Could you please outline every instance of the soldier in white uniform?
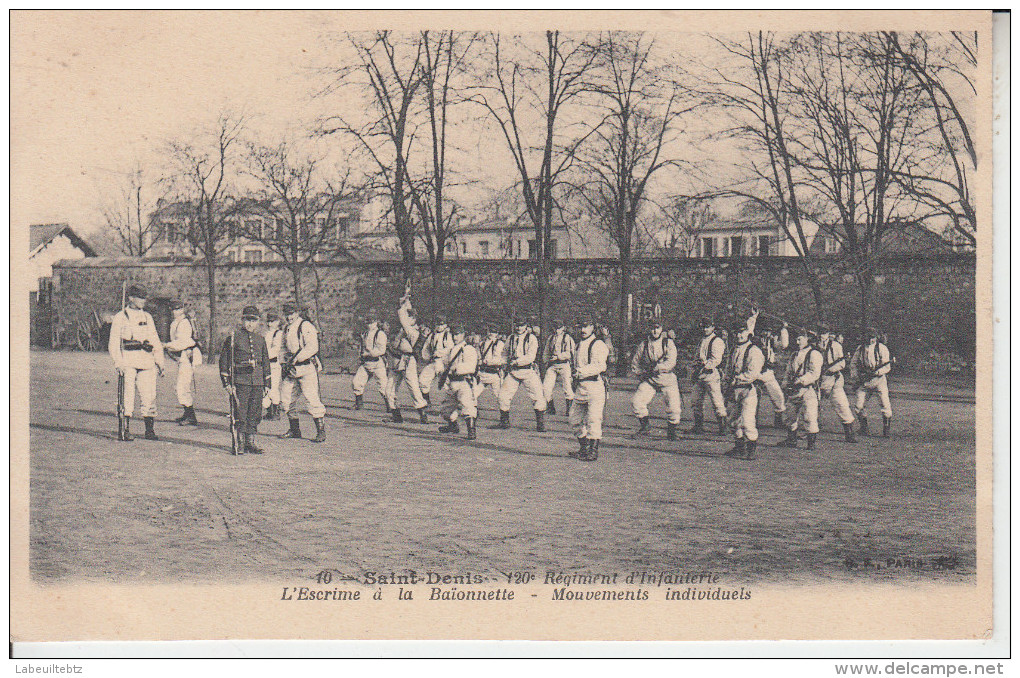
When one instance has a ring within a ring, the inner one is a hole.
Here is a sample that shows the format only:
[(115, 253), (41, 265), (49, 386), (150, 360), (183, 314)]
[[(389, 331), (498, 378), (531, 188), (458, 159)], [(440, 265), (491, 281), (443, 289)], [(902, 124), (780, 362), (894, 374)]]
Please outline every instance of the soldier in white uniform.
[(729, 387), (736, 411), (735, 416), (735, 447), (725, 455), (752, 460), (755, 459), (758, 435), (757, 424), (758, 394), (756, 383), (759, 379), (765, 362), (764, 354), (760, 347), (751, 341), (751, 334), (746, 325), (738, 323), (733, 327), (733, 334), (736, 343), (730, 358), (730, 371), (731, 377)]
[(396, 422), (398, 417), (394, 414), (395, 402), (391, 398), (385, 359), (389, 339), (381, 325), (380, 319), (374, 315), (369, 321), (367, 329), (361, 340), (360, 364), (352, 379), (352, 388), (355, 398), (355, 410), (362, 409), (365, 389), (370, 378), (374, 377), (378, 383), (379, 391), (385, 401), (388, 412)]
[(480, 355), (478, 377), (474, 388), (476, 403), (484, 392), (486, 387), (490, 387), (494, 395), (498, 399), (499, 394), (507, 361), (506, 352), (506, 341), (498, 334), (496, 323), (489, 320), (486, 324), (487, 335), (482, 339), (479, 348)]
[(681, 399), (676, 375), (673, 371), (677, 361), (677, 349), (674, 341), (664, 332), (661, 321), (654, 320), (650, 322), (648, 334), (636, 349), (631, 364), (631, 371), (638, 376), (639, 381), (632, 399), (633, 411), (639, 422), (638, 436), (650, 434), (649, 413), (649, 405), (657, 393), (662, 392), (665, 398), (667, 409), (667, 438), (674, 441), (681, 416)]
[(569, 412), (569, 420), (579, 444), (579, 450), (570, 452), (570, 456), (585, 461), (596, 461), (602, 434), (602, 423), (606, 401), (606, 384), (604, 375), (608, 368), (609, 349), (605, 342), (597, 336), (595, 320), (589, 315), (584, 313), (578, 323), (581, 338), (576, 348), (574, 358), (575, 400)]
[(454, 346), (449, 357), (449, 366), (441, 378), (441, 388), (445, 386), (442, 408), (442, 414), (448, 423), (439, 427), (440, 433), (460, 433), (459, 416), (464, 418), (467, 430), (467, 439), (476, 440), (476, 427), (477, 409), (474, 391), (476, 373), (478, 366), (478, 355), (476, 349), (466, 341), (466, 329), (462, 326), (458, 326), (453, 329)]
[(553, 320), (554, 333), (546, 343), (543, 356), (546, 367), (543, 384), (544, 396), (547, 402), (547, 411), (551, 416), (556, 414), (553, 392), (558, 377), (563, 390), (566, 402), (566, 413), (569, 414), (569, 409), (574, 396), (572, 385), (571, 362), (576, 345), (574, 340), (566, 329), (566, 324), (561, 320)]
[(299, 397), (303, 394), (308, 404), (308, 412), (313, 419), (316, 429), (316, 435), (311, 442), (321, 443), (326, 440), (324, 422), (325, 408), (320, 398), (318, 373), (321, 369), (321, 363), (318, 357), (319, 350), (318, 331), (312, 322), (304, 318), (296, 306), (288, 303), (283, 306), (283, 314), (287, 322), (284, 332), (284, 358), (281, 372), (282, 376), (281, 394), (282, 408), (286, 411), (289, 422), (289, 430), (281, 437), (300, 439), (301, 435), (297, 405)]
[(762, 371), (760, 382), (764, 387), (773, 405), (774, 413), (774, 428), (781, 429), (786, 427), (783, 420), (786, 409), (785, 396), (776, 376), (776, 371), (779, 366), (779, 351), (787, 349), (789, 345), (789, 331), (787, 325), (784, 321), (777, 334), (773, 329), (761, 328), (758, 322), (760, 311), (754, 308), (746, 323), (748, 330), (754, 335), (757, 329), (763, 330), (759, 333), (759, 345), (765, 356), (765, 366)]
[(851, 361), (852, 370), (856, 376), (856, 404), (855, 411), (859, 422), (861, 435), (869, 435), (869, 428), (865, 408), (871, 393), (878, 393), (883, 421), (883, 437), (889, 438), (891, 429), (892, 411), (887, 376), (891, 369), (892, 363), (887, 345), (880, 340), (880, 333), (874, 328), (868, 328), (866, 332), (867, 343), (858, 347)]
[(169, 330), (170, 340), (166, 345), (166, 349), (171, 358), (179, 364), (176, 383), (176, 393), (178, 401), (184, 410), (183, 415), (175, 420), (178, 425), (188, 425), (197, 426), (198, 422), (194, 409), (195, 386), (194, 367), (202, 364), (202, 353), (195, 340), (193, 323), (181, 301), (176, 300), (171, 303), (173, 318)]
[(820, 397), (831, 399), (836, 409), (837, 414), (842, 423), (846, 442), (855, 443), (856, 439), (853, 428), (854, 418), (844, 387), (844, 380), (843, 371), (848, 365), (842, 344), (838, 341), (831, 326), (827, 325), (822, 328), (820, 335), (820, 347), (823, 353), (823, 369), (820, 385)]
[(819, 397), (818, 390), (822, 372), (823, 356), (817, 345), (817, 334), (805, 328), (801, 328), (797, 334), (797, 352), (788, 363), (784, 381), (790, 407), (787, 438), (777, 446), (793, 448), (797, 447), (798, 431), (802, 423), (807, 435), (807, 448), (811, 450), (815, 449), (818, 431)]
[(156, 404), (157, 376), (162, 376), (165, 363), (164, 349), (151, 315), (144, 310), (147, 294), (141, 286), (132, 285), (127, 289), (128, 305), (113, 317), (108, 346), (108, 350), (118, 373), (124, 376), (124, 407), (125, 421), (124, 440), (134, 440), (129, 430), (130, 418), (133, 414), (136, 386), (140, 402), (140, 410), (145, 426), (145, 439), (159, 440), (154, 431), (154, 419), (156, 415)]
[(434, 329), (430, 336), (426, 339), (422, 353), (423, 358), (428, 361), (418, 377), (419, 387), (423, 397), (427, 403), (431, 403), (430, 393), (433, 381), (446, 370), (448, 359), (453, 346), (453, 338), (444, 315), (438, 315)]
[(543, 386), (537, 370), (536, 361), (539, 349), (539, 339), (535, 336), (529, 323), (524, 317), (514, 319), (515, 332), (507, 341), (507, 373), (502, 382), (498, 399), (500, 411), (500, 422), (493, 428), (506, 429), (510, 428), (510, 411), (512, 402), (520, 383), (524, 383), (528, 396), (533, 402), (536, 420), (536, 431), (545, 433), (544, 415), (546, 404)]
[(270, 365), (270, 387), (269, 392), (263, 400), (263, 406), (266, 410), (265, 419), (272, 421), (278, 420), (280, 416), (281, 388), (281, 361), (283, 350), (283, 332), (280, 326), (282, 319), (274, 312), (267, 312), (267, 319), (268, 328), (263, 337), (266, 343)]
[(393, 407), (394, 421), (403, 421), (397, 401), (397, 393), (402, 385), (406, 383), (412, 397), (413, 405), (419, 414), (420, 423), (428, 423), (426, 410), (427, 404), (419, 388), (418, 367), (425, 336), (417, 322), (414, 310), (411, 304), (409, 294), (402, 297), (397, 313), (401, 328), (394, 342), (397, 354), (397, 360), (390, 382), (390, 401)]
[(710, 395), (718, 422), (718, 431), (720, 435), (725, 434), (727, 415), (725, 401), (723, 397), (721, 367), (725, 355), (726, 345), (724, 339), (716, 333), (715, 323), (710, 318), (704, 318), (700, 324), (705, 334), (698, 347), (697, 359), (692, 367), (691, 376), (694, 387), (693, 414), (694, 426), (687, 432), (693, 434), (704, 433), (704, 418), (703, 409), (706, 395)]

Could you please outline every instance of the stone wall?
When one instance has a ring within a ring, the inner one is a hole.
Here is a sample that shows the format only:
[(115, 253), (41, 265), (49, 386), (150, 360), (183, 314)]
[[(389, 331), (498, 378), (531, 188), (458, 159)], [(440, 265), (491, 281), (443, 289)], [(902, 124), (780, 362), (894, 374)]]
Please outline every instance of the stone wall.
[[(900, 257), (883, 260), (874, 275), (872, 322), (889, 333), (890, 343), (902, 367), (915, 367), (948, 359), (972, 363), (975, 343), (975, 260), (972, 254), (934, 258)], [(640, 260), (633, 263), (632, 289), (635, 314), (659, 307), (666, 324), (686, 331), (701, 315), (726, 315), (746, 309), (750, 300), (795, 321), (811, 321), (814, 298), (797, 258), (777, 258)], [(122, 282), (141, 283), (149, 289), (151, 304), (160, 309), (173, 297), (188, 301), (203, 329), (208, 317), (206, 272), (202, 264), (154, 262), (132, 259), (92, 259), (61, 263), (54, 267), (53, 314), (56, 326), (70, 322), (85, 309), (114, 310), (119, 306)], [(426, 321), (438, 311), (473, 325), (485, 318), (502, 319), (517, 309), (534, 314), (535, 261), (458, 261), (444, 265), (433, 297), (433, 284), (426, 264), (416, 271), (413, 301)], [(317, 266), (317, 270), (303, 272), (300, 299), (314, 310), (324, 331), (324, 352), (332, 355), (360, 326), (359, 318), (376, 309), (392, 317), (404, 286), (400, 265), (394, 262), (352, 262)], [(614, 260), (571, 260), (552, 262), (550, 312), (570, 320), (578, 310), (595, 310), (618, 336), (619, 262)], [(278, 264), (226, 264), (217, 268), (218, 335), (227, 331), (245, 305), (254, 303), (262, 310), (279, 307), (294, 296), (291, 271)], [(834, 259), (820, 273), (826, 315), (851, 336), (856, 334), (860, 291), (853, 275)]]

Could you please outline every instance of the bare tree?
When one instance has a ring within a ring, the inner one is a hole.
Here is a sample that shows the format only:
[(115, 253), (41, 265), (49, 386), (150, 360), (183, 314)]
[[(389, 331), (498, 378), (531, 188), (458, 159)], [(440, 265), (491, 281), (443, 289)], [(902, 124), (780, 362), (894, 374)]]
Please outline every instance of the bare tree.
[(122, 176), (122, 180), (117, 182), (117, 194), (99, 208), (109, 239), (119, 251), (128, 256), (142, 257), (149, 253), (160, 241), (164, 235), (161, 221), (149, 218), (162, 198), (159, 182), (147, 181), (142, 169), (140, 165), (130, 172), (113, 172)]
[(704, 200), (677, 198), (670, 202), (666, 210), (666, 214), (668, 221), (668, 228), (662, 243), (663, 247), (670, 256), (676, 256), (689, 257), (696, 256), (700, 235), (710, 225), (717, 221), (717, 217), (710, 201)]

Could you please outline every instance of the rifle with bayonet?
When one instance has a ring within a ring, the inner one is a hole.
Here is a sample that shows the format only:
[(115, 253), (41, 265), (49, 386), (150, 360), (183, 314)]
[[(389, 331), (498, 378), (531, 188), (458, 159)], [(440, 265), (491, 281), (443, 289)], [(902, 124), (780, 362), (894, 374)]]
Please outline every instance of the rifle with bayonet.
[[(125, 375), (122, 367), (117, 367), (117, 407), (118, 429), (118, 441), (124, 441), (126, 436), (125, 395)], [(126, 281), (122, 282), (122, 301), (121, 308), (123, 313), (126, 306)], [(122, 338), (117, 336), (116, 341), (121, 342)]]

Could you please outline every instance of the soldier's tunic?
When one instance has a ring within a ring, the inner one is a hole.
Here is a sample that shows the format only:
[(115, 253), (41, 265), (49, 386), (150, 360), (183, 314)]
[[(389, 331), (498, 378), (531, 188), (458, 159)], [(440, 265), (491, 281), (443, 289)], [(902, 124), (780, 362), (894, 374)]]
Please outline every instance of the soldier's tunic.
[(658, 338), (649, 336), (639, 345), (632, 359), (631, 370), (641, 378), (632, 399), (632, 405), (635, 416), (642, 418), (650, 416), (648, 406), (658, 392), (662, 392), (666, 400), (668, 421), (672, 424), (679, 424), (681, 417), (681, 399), (676, 375), (673, 371), (677, 361), (677, 349), (675, 343), (663, 331)]
[(528, 396), (533, 402), (535, 411), (544, 412), (547, 405), (542, 384), (535, 363), (538, 354), (539, 340), (529, 329), (522, 334), (515, 334), (510, 337), (507, 345), (508, 371), (501, 385), (498, 401), (500, 410), (506, 412), (510, 410), (512, 402), (520, 383), (524, 383)]
[(165, 364), (164, 348), (156, 330), (152, 317), (147, 311), (126, 307), (114, 316), (111, 326), (108, 349), (116, 368), (124, 373), (124, 412), (127, 417), (133, 416), (136, 386), (140, 402), (140, 414), (144, 417), (156, 417), (157, 364), (161, 369)]
[(454, 346), (449, 357), (449, 370), (445, 387), (441, 413), (450, 422), (456, 421), (459, 415), (471, 418), (477, 417), (477, 409), (474, 391), (474, 376), (478, 366), (478, 357), (477, 350), (469, 344), (463, 341)]
[(573, 396), (571, 361), (576, 345), (574, 339), (564, 329), (560, 328), (550, 337), (545, 349), (545, 358), (547, 366), (543, 383), (544, 396), (547, 401), (552, 398), (557, 379), (559, 378), (566, 400), (573, 400)]
[(702, 339), (698, 349), (698, 362), (695, 369), (700, 370), (694, 383), (694, 412), (696, 417), (700, 417), (702, 412), (706, 395), (710, 395), (716, 415), (721, 420), (726, 418), (726, 409), (721, 387), (721, 376), (719, 368), (722, 363), (726, 348), (724, 340), (714, 333)]
[(731, 357), (730, 367), (737, 413), (735, 434), (737, 439), (745, 438), (749, 441), (755, 441), (759, 438), (756, 422), (758, 403), (758, 393), (754, 383), (759, 380), (764, 363), (764, 354), (758, 346), (749, 340), (736, 346)]
[(604, 375), (608, 367), (609, 350), (605, 342), (593, 334), (578, 343), (574, 356), (574, 373), (577, 383), (574, 401), (569, 414), (570, 423), (576, 437), (592, 440), (601, 440), (603, 415), (606, 402), (606, 387)]
[(852, 360), (852, 366), (857, 375), (858, 382), (855, 412), (859, 414), (863, 412), (872, 393), (878, 393), (880, 401), (882, 414), (887, 418), (892, 417), (892, 410), (889, 392), (887, 376), (891, 369), (889, 349), (884, 343), (876, 340), (857, 349)]
[[(779, 350), (789, 347), (789, 333), (785, 326), (780, 329), (779, 336), (767, 335), (762, 343), (762, 348), (765, 358), (765, 364), (759, 381), (764, 387), (773, 405), (775, 414), (782, 415), (786, 409), (785, 396), (776, 375), (776, 371), (779, 366)], [(751, 316), (746, 323), (748, 329), (753, 335), (756, 328), (757, 316)]]
[(263, 407), (280, 404), (281, 400), (280, 390), (281, 386), (281, 365), (283, 338), (283, 329), (268, 329), (264, 336), (270, 364), (270, 388), (269, 393), (263, 400)]
[(390, 394), (385, 360), (388, 338), (384, 331), (374, 323), (362, 338), (362, 348), (360, 358), (361, 363), (356, 371), (352, 381), (352, 388), (355, 395), (362, 396), (370, 378), (374, 377), (377, 381), (380, 393), (391, 410), (395, 405), (394, 400)]
[(482, 341), (480, 349), (480, 361), (477, 381), (474, 388), (476, 401), (480, 398), (487, 386), (491, 388), (494, 395), (498, 398), (502, 383), (502, 372), (506, 365), (506, 344), (502, 337), (491, 334)]
[(421, 372), (418, 379), (421, 392), (423, 396), (430, 393), (434, 379), (444, 372), (454, 343), (451, 331), (447, 328), (433, 332), (426, 341), (422, 356), (427, 356), (428, 363)]
[(166, 350), (178, 361), (178, 370), (176, 384), (176, 393), (179, 404), (185, 407), (190, 407), (194, 405), (195, 386), (194, 375), (194, 367), (202, 364), (202, 355), (194, 338), (194, 331), (192, 321), (186, 316), (182, 316), (171, 323), (169, 332), (170, 340), (166, 345)]
[(244, 327), (235, 329), (224, 342), (219, 358), (220, 377), (224, 385), (232, 384), (236, 395), (235, 414), (241, 431), (254, 435), (261, 420), (263, 393), (271, 385), (271, 370), (265, 338), (257, 333), (248, 332)]
[(411, 394), (414, 408), (419, 410), (427, 406), (419, 387), (418, 376), (418, 355), (415, 348), (419, 341), (421, 334), (417, 325), (401, 318), (402, 328), (394, 341), (396, 357), (396, 363), (389, 382), (389, 401), (394, 408), (397, 403), (397, 393), (402, 385), (406, 384)]
[(316, 328), (313, 323), (299, 317), (296, 322), (288, 324), (284, 334), (284, 346), (286, 354), (292, 357), (293, 368), (288, 376), (283, 379), (281, 386), (281, 403), (289, 418), (297, 419), (298, 410), (297, 405), (299, 397), (303, 394), (308, 403), (308, 412), (315, 420), (325, 416), (325, 408), (320, 398), (318, 374), (320, 367), (318, 359), (319, 346)]
[(823, 356), (823, 372), (820, 382), (821, 396), (830, 398), (834, 404), (838, 416), (843, 424), (852, 424), (855, 419), (848, 398), (844, 389), (844, 378), (842, 370), (846, 367), (846, 358), (841, 343), (834, 339), (830, 339), (828, 343), (822, 346)]
[(793, 356), (787, 367), (786, 381), (791, 387), (790, 406), (791, 410), (787, 422), (791, 431), (797, 431), (802, 421), (807, 433), (818, 433), (819, 396), (818, 391), (823, 365), (823, 357), (821, 351), (813, 345), (808, 345)]

